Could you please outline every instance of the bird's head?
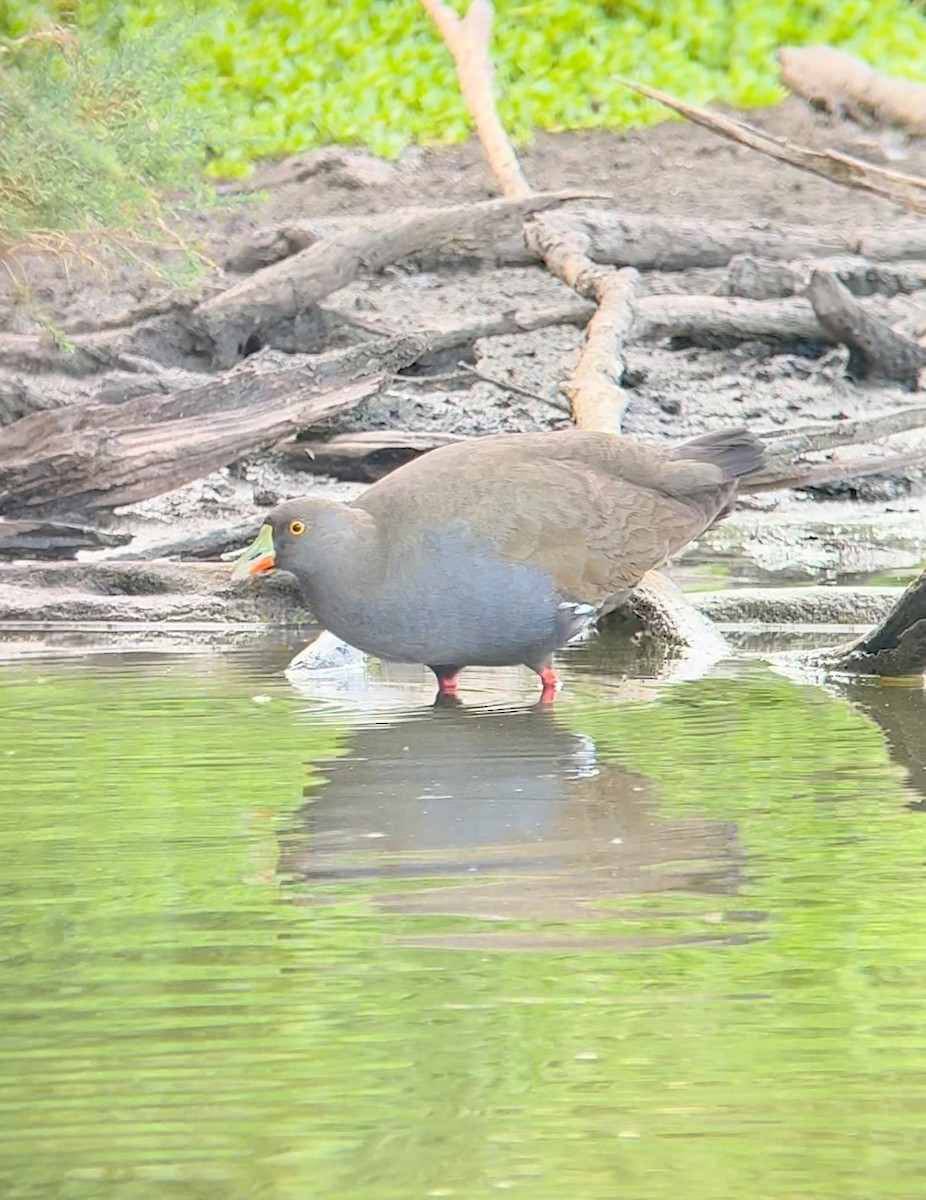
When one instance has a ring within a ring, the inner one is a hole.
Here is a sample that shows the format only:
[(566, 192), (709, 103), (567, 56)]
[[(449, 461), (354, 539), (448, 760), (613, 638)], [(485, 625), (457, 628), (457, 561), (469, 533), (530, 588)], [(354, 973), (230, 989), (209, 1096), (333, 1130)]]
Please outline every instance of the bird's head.
[(278, 506), (269, 513), (254, 542), (239, 556), (234, 565), (232, 576), (233, 580), (242, 580), (274, 569), (291, 570), (300, 557), (300, 551), (305, 553), (307, 537), (318, 514), (314, 511), (317, 505), (316, 501), (305, 499), (296, 499)]

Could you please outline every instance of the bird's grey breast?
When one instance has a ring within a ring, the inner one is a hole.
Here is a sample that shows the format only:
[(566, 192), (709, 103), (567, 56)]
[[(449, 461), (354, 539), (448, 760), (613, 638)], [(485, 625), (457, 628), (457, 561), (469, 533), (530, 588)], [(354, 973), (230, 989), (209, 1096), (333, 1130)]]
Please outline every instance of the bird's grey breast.
[(435, 527), (419, 526), (413, 533), (385, 539), (386, 552), (380, 577), (365, 584), (362, 605), (352, 606), (350, 628), (337, 628), (338, 614), (320, 614), (332, 632), (367, 651), (391, 659), (451, 665), (501, 665), (535, 660), (570, 640), (589, 619), (588, 614), (565, 610), (550, 573), (532, 563), (506, 560), (490, 537), (476, 532), (463, 521), (452, 520)]

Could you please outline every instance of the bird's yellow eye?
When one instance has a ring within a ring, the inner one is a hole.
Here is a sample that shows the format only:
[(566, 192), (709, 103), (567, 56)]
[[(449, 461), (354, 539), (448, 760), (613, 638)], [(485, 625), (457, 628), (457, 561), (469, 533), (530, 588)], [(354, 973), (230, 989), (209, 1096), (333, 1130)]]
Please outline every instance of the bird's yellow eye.
[(294, 536), (300, 536), (306, 531), (306, 526), (303, 521), (296, 519), (289, 523), (289, 532)]

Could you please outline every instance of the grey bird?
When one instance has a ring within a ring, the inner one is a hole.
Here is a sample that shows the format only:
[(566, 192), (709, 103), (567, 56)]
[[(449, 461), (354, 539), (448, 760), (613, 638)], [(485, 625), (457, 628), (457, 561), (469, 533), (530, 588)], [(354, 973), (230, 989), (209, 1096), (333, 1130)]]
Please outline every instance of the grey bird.
[(235, 564), (235, 579), (278, 568), (294, 575), (306, 602), (322, 626), (351, 646), (387, 660), (424, 663), (437, 675), (439, 695), (456, 695), (458, 673), (466, 666), (526, 665), (541, 677), (543, 701), (553, 700), (558, 685), (552, 662), (554, 652), (587, 630), (597, 617), (619, 606), (647, 572), (663, 564), (733, 508), (738, 480), (763, 467), (763, 443), (744, 427), (716, 431), (673, 446), (653, 446), (625, 436), (575, 430), (533, 434), (500, 434), (448, 445), (424, 455), (382, 479), (349, 504), (308, 497), (288, 501), (271, 510), (257, 538)]

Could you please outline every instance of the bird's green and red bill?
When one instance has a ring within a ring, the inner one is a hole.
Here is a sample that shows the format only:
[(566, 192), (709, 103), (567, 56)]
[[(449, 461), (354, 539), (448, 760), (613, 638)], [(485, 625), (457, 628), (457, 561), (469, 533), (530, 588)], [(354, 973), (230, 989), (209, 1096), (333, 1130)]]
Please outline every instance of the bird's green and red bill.
[(275, 565), (275, 553), (272, 528), (269, 524), (264, 524), (255, 540), (240, 556), (235, 563), (232, 574), (232, 580), (241, 580), (273, 569)]

